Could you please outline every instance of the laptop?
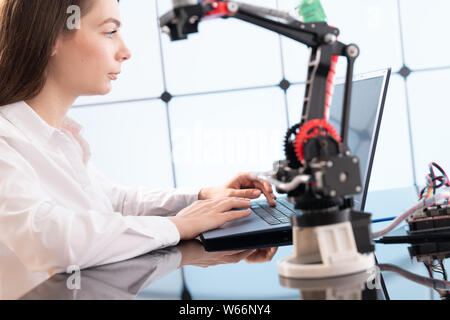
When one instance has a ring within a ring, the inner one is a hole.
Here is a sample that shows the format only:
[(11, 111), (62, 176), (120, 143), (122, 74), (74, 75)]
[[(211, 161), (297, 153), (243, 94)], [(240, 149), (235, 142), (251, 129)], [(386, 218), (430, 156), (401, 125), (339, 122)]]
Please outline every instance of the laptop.
[[(354, 76), (353, 83), (348, 140), (348, 145), (352, 153), (359, 158), (363, 191), (354, 197), (355, 203), (355, 210), (364, 210), (365, 203), (376, 146), (391, 70), (387, 69)], [(267, 199), (252, 201), (251, 214), (244, 218), (228, 222), (219, 228), (201, 234), (198, 239), (202, 242), (207, 251), (249, 249), (287, 245), (292, 244), (292, 231), (289, 216), (300, 211), (294, 208), (294, 204), (288, 201), (286, 196), (276, 199), (276, 207), (272, 207), (268, 204)], [(330, 117), (329, 122), (339, 131), (343, 100), (345, 79), (337, 80), (330, 110)]]

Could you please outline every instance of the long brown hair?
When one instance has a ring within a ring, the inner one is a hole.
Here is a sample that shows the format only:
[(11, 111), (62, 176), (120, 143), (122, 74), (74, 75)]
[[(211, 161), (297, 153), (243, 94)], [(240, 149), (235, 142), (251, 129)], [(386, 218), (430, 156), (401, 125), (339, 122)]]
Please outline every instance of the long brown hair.
[(44, 87), (46, 79), (46, 69), (58, 36), (63, 32), (69, 36), (77, 30), (69, 30), (66, 22), (70, 15), (67, 11), (70, 6), (75, 5), (79, 6), (81, 10), (81, 16), (85, 15), (91, 9), (93, 0), (0, 0), (0, 106), (9, 104), (24, 100), (31, 99), (38, 95)]

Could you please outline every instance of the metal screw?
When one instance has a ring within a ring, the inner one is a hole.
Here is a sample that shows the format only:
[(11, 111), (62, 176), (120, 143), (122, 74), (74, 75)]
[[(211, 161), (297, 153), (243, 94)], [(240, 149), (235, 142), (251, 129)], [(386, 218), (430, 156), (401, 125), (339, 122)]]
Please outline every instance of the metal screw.
[(350, 152), (348, 149), (345, 153), (346, 156), (350, 156)]
[(335, 195), (336, 197), (336, 191), (335, 190), (331, 190), (330, 192), (330, 196), (334, 197)]
[(229, 11), (234, 13), (238, 11), (239, 9), (239, 5), (237, 3), (233, 2), (229, 2), (227, 6)]
[(362, 190), (361, 186), (358, 186), (355, 188), (356, 192), (361, 192)]
[(332, 161), (328, 161), (327, 163), (327, 167), (331, 168), (332, 166), (333, 168), (333, 162)]
[(199, 17), (195, 15), (189, 18), (189, 23), (191, 24), (195, 24), (199, 19)]
[(352, 162), (356, 164), (357, 162), (358, 164), (358, 158), (356, 157), (355, 156), (352, 160)]
[(358, 56), (359, 54), (359, 50), (357, 46), (353, 45), (349, 45), (347, 48), (347, 53), (350, 57), (354, 58)]
[(336, 35), (332, 34), (329, 33), (324, 36), (324, 39), (325, 43), (330, 44), (330, 43), (334, 43), (337, 39)]
[(170, 35), (170, 28), (167, 26), (163, 26), (161, 29), (162, 32), (166, 34)]
[(342, 183), (346, 181), (348, 176), (345, 172), (341, 172), (339, 178)]

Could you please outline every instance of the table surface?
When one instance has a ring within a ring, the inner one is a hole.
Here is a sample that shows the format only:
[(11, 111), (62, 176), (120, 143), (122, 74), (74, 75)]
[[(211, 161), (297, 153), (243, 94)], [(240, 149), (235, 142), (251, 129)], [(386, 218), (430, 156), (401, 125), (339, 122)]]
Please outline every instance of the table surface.
[[(213, 252), (206, 252), (197, 241), (182, 242), (177, 246), (156, 251), (125, 261), (82, 270), (71, 270), (67, 273), (51, 274), (44, 271), (31, 273), (9, 249), (0, 246), (0, 299), (199, 299), (213, 300), (232, 299), (264, 300), (271, 299), (402, 299), (439, 300), (446, 296), (444, 291), (440, 290), (445, 285), (441, 271), (436, 268), (431, 271), (435, 280), (430, 280), (430, 270), (421, 262), (415, 257), (411, 257), (408, 248), (410, 244), (376, 244), (375, 254), (378, 264), (376, 268), (370, 271), (344, 277), (305, 281), (280, 278), (277, 269), (277, 263), (280, 259), (292, 255), (293, 246), (280, 246), (273, 257), (263, 255), (269, 251)], [(366, 204), (366, 211), (372, 213), (374, 219), (399, 215), (415, 204), (417, 191), (413, 187), (369, 192)], [(373, 231), (380, 230), (391, 222), (383, 222), (371, 225)]]

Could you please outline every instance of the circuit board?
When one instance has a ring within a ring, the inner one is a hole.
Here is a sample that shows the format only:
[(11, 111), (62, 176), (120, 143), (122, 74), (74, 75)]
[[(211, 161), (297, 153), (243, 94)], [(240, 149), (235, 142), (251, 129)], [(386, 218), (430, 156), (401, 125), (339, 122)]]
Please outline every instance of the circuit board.
[(409, 227), (409, 232), (412, 233), (425, 232), (441, 230), (450, 229), (450, 205), (446, 204), (440, 204), (423, 209), (416, 212), (407, 220)]

